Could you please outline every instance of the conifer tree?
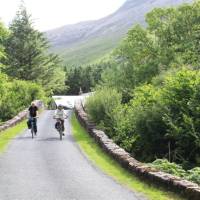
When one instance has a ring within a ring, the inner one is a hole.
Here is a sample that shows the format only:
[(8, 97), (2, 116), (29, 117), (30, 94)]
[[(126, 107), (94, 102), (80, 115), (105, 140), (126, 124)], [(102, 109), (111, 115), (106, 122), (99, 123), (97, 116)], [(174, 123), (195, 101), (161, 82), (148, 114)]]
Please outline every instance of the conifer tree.
[[(28, 13), (23, 3), (22, 3), (14, 19), (9, 27), (10, 33), (5, 45), (5, 50), (7, 54), (7, 58), (5, 62), (6, 66), (5, 71), (9, 76), (20, 79), (25, 80), (33, 81), (39, 83), (49, 90), (53, 90), (59, 87), (64, 84), (64, 72), (62, 76), (60, 65), (60, 61), (57, 55), (52, 54), (48, 52), (49, 44), (43, 33), (40, 32), (34, 28), (33, 23), (31, 17)], [(58, 73), (60, 77), (58, 79)]]
[(4, 41), (5, 41), (8, 34), (8, 30), (7, 30), (4, 25), (0, 20), (0, 70), (3, 65), (2, 64), (2, 59), (4, 59), (6, 57), (4, 49)]

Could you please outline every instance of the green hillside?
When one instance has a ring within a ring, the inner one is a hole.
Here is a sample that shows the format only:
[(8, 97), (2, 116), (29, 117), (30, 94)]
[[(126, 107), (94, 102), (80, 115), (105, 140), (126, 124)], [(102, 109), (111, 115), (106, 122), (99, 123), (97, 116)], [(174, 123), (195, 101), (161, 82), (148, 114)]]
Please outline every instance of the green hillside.
[(175, 6), (185, 2), (190, 2), (193, 0), (156, 0), (152, 1), (146, 0), (127, 0), (121, 8), (114, 13), (106, 17), (99, 20), (93, 21), (82, 22), (77, 24), (71, 25), (67, 25), (60, 28), (48, 31), (46, 34), (52, 46), (51, 51), (58, 53), (62, 56), (65, 64), (70, 65), (74, 65), (91, 64), (109, 54), (118, 44), (126, 34), (131, 27), (136, 24), (140, 24), (145, 25), (145, 15), (155, 7), (164, 7)]
[(91, 64), (108, 55), (119, 43), (120, 38), (116, 36), (112, 38), (111, 37), (103, 38), (97, 38), (76, 44), (68, 48), (62, 47), (64, 48), (53, 49), (56, 53), (60, 54), (63, 59), (65, 64), (70, 65), (78, 65)]

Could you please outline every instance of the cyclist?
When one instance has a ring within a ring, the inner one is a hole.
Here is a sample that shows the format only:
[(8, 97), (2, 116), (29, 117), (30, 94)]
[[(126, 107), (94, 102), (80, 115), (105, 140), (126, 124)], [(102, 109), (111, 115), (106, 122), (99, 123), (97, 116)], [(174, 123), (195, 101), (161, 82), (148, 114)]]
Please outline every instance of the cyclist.
[[(58, 106), (54, 114), (54, 118), (59, 119), (61, 121), (62, 127), (62, 128), (63, 133), (65, 129), (64, 124), (64, 119), (68, 117), (67, 116), (64, 110), (62, 105), (58, 105)], [(57, 128), (57, 124), (56, 122), (55, 128)], [(64, 133), (63, 134), (64, 136)]]
[(35, 134), (37, 134), (37, 119), (36, 119), (38, 116), (38, 108), (35, 103), (36, 102), (32, 102), (30, 107), (28, 109), (28, 121), (27, 123), (29, 128), (31, 128), (31, 122), (33, 119), (34, 124), (33, 122), (34, 125), (33, 126)]

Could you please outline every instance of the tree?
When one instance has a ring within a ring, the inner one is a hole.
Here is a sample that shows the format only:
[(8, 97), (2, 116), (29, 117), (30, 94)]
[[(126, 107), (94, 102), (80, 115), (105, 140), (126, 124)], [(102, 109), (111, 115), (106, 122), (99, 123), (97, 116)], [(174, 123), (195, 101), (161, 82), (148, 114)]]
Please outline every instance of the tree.
[(177, 8), (171, 8), (163, 9), (161, 8), (155, 9), (151, 12), (147, 14), (146, 20), (148, 24), (148, 29), (151, 34), (154, 34), (157, 44), (159, 48), (159, 53), (160, 61), (163, 65), (167, 66), (176, 64), (176, 66), (182, 64), (199, 66), (200, 57), (199, 56), (199, 46), (200, 40), (199, 36), (200, 28), (199, 24), (200, 10), (200, 1), (197, 1), (192, 4), (184, 4)]
[(8, 35), (8, 30), (4, 27), (3, 23), (0, 22), (0, 69), (2, 66), (2, 59), (6, 57), (6, 55), (4, 49), (4, 42), (6, 39)]
[(150, 82), (155, 75), (159, 74), (160, 69), (157, 60), (157, 50), (156, 46), (152, 37), (148, 32), (148, 31), (143, 28), (139, 25), (134, 26), (128, 33), (127, 37), (123, 40), (120, 46), (115, 50), (114, 55), (115, 62), (111, 65), (113, 66), (105, 72), (102, 77), (104, 83), (109, 86), (116, 88), (123, 94), (123, 102), (126, 102), (130, 100), (132, 91), (138, 85), (146, 82)]
[[(137, 25), (129, 31), (127, 36), (115, 52), (112, 67), (107, 69), (102, 76), (102, 82), (98, 89), (100, 88), (103, 95), (99, 95), (98, 91), (86, 101), (86, 107), (92, 119), (99, 125), (103, 124), (107, 134), (118, 144), (134, 155), (137, 158), (143, 161), (151, 161), (157, 158), (167, 158), (171, 161), (179, 162), (185, 167), (189, 167), (200, 164), (200, 108), (199, 104), (200, 94), (200, 69), (199, 65), (200, 61), (200, 27), (199, 23), (200, 15), (200, 1), (196, 1), (192, 4), (184, 4), (176, 8), (158, 8), (148, 13), (146, 19), (147, 27), (143, 28)], [(111, 113), (113, 118), (109, 118), (105, 115), (100, 115), (106, 94), (112, 99), (112, 93), (107, 94), (107, 87), (123, 94), (122, 104), (118, 106), (114, 106)]]
[(42, 33), (34, 29), (33, 24), (31, 17), (27, 12), (25, 7), (22, 3), (16, 15), (9, 28), (10, 34), (8, 38), (5, 43), (5, 50), (7, 54), (7, 58), (5, 61), (6, 66), (5, 71), (9, 76), (24, 80), (34, 81), (44, 86), (49, 93), (51, 89), (53, 91), (58, 87), (64, 84), (64, 75), (56, 79), (58, 72), (57, 72), (60, 67), (60, 61), (57, 55), (52, 54), (48, 53), (49, 44), (47, 40)]
[(65, 69), (66, 73), (66, 79), (65, 84), (70, 87), (68, 89), (66, 92), (68, 94), (79, 94), (81, 87), (82, 92), (85, 93), (90, 92), (101, 80), (101, 76), (104, 70), (109, 67), (109, 63), (105, 63), (101, 62), (100, 63), (86, 66), (79, 66), (74, 68), (66, 69), (68, 68)]

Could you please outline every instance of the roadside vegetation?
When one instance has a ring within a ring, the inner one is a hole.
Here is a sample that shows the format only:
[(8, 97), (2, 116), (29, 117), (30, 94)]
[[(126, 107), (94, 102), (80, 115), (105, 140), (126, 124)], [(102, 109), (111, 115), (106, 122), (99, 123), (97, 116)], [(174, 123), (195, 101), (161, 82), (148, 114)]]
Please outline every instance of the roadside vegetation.
[[(8, 29), (0, 21), (0, 124), (9, 119), (28, 106), (33, 99), (41, 99), (48, 103), (51, 94), (79, 94), (80, 91), (85, 92), (96, 91), (86, 102), (86, 109), (90, 118), (114, 140), (119, 145), (129, 152), (137, 159), (143, 162), (151, 163), (160, 169), (185, 177), (199, 184), (200, 171), (198, 167), (200, 163), (200, 55), (200, 1), (198, 0), (191, 4), (184, 4), (175, 8), (157, 8), (146, 15), (146, 27), (136, 25), (128, 32), (127, 36), (115, 50), (110, 58), (96, 64), (78, 67), (62, 66), (60, 58), (56, 55), (49, 52), (49, 44), (43, 33), (35, 30), (31, 17), (22, 3)], [(175, 172), (170, 172), (171, 162), (175, 163)]]
[[(200, 31), (199, 21), (200, 17), (200, 1), (196, 1), (192, 4), (184, 4), (175, 8), (157, 8), (147, 14), (146, 19), (147, 24), (146, 28), (139, 25), (134, 26), (128, 33), (126, 37), (114, 52), (111, 61), (112, 65), (105, 69), (101, 75), (101, 79), (94, 89), (95, 93), (90, 97), (86, 103), (86, 110), (92, 120), (96, 123), (99, 128), (103, 129), (110, 138), (133, 155), (138, 160), (149, 163), (156, 161), (152, 164), (158, 168), (173, 174), (190, 178), (186, 179), (199, 183), (200, 175), (200, 171), (198, 167), (200, 164), (200, 106), (199, 102), (200, 96), (200, 53), (200, 39), (199, 35)], [(175, 163), (174, 167), (176, 172), (171, 171), (172, 166), (171, 162)], [(158, 159), (165, 159), (161, 162), (156, 160)], [(169, 163), (166, 163), (166, 158)]]
[(45, 93), (43, 89), (38, 85), (36, 83), (24, 81), (23, 80), (11, 79), (11, 78), (4, 74), (0, 74), (0, 122), (2, 121), (3, 122), (11, 118), (23, 110), (29, 105), (32, 100), (37, 99), (45, 100)]
[(0, 153), (6, 150), (6, 148), (13, 138), (14, 138), (26, 128), (26, 121), (24, 121), (20, 123), (14, 127), (12, 127), (0, 133)]
[(68, 95), (72, 94), (77, 95), (78, 95), (81, 89), (82, 92), (85, 93), (91, 92), (91, 89), (95, 87), (101, 80), (101, 75), (105, 69), (106, 69), (111, 66), (111, 63), (102, 61), (96, 64), (83, 66), (70, 67), (66, 67), (65, 70), (65, 86), (66, 90), (63, 92)]
[(72, 132), (74, 135), (75, 139), (89, 160), (92, 162), (99, 168), (104, 172), (110, 176), (119, 183), (124, 185), (130, 189), (139, 193), (142, 195), (146, 196), (149, 200), (184, 200), (184, 198), (177, 195), (171, 192), (169, 192), (164, 189), (154, 185), (151, 185), (142, 181), (135, 176), (124, 169), (115, 161), (104, 152), (81, 126), (74, 115), (73, 116), (71, 120), (72, 124)]
[(49, 52), (49, 44), (43, 33), (41, 33), (35, 29), (31, 17), (22, 3), (16, 15), (7, 29), (1, 21), (0, 24), (0, 123), (1, 123), (13, 117), (20, 111), (27, 107), (33, 100), (38, 99), (48, 102), (48, 97), (55, 93), (57, 93), (64, 88), (64, 69), (58, 56)]
[(151, 166), (155, 168), (163, 171), (167, 173), (169, 173), (173, 175), (178, 176), (186, 180), (188, 180), (196, 183), (200, 185), (200, 167), (196, 167), (190, 170), (184, 170), (182, 166), (172, 162), (170, 162), (166, 159), (158, 159), (154, 161), (155, 162), (148, 164)]

